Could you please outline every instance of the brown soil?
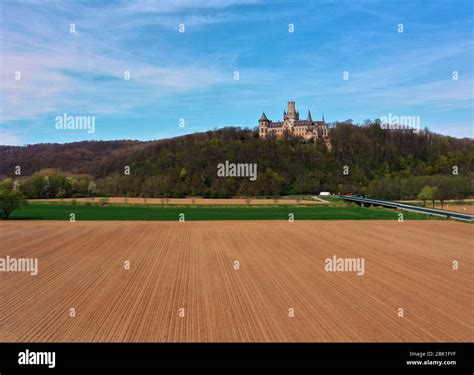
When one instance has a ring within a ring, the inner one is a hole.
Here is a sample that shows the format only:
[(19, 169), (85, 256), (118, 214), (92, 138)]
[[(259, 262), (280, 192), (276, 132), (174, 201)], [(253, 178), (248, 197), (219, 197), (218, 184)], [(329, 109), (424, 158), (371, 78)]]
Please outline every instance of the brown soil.
[[(254, 199), (250, 198), (249, 200), (236, 198), (224, 199), (186, 198), (135, 198), (115, 197), (111, 197), (107, 199), (111, 203), (128, 203), (169, 204), (203, 204), (210, 205), (214, 204), (218, 205), (223, 204), (296, 204), (329, 204), (328, 202), (321, 200), (307, 200), (281, 199), (276, 200), (272, 199)], [(81, 198), (49, 199), (29, 200), (32, 201), (46, 201), (55, 202), (66, 201), (64, 202), (75, 200), (78, 202), (99, 202), (101, 198), (97, 197), (95, 198)]]
[[(290, 342), (299, 341), (322, 342), (474, 341), (473, 307), (474, 265), (472, 241), (474, 226), (464, 223), (441, 221), (318, 221), (284, 222), (280, 221), (196, 222), (114, 222), (0, 221), (0, 256), (39, 258), (39, 274), (0, 272), (0, 341), (43, 342), (73, 341), (102, 342), (144, 341), (149, 342), (236, 342)], [(325, 258), (333, 257), (361, 257), (365, 259), (365, 274), (359, 277), (353, 272), (325, 272)], [(452, 260), (459, 260), (459, 270), (452, 270)], [(397, 316), (397, 308), (404, 308), (404, 318)], [(70, 308), (76, 308), (76, 317), (69, 317)], [(240, 270), (233, 269), (235, 260), (240, 261)], [(123, 265), (128, 259), (131, 269), (126, 271)], [(184, 308), (184, 317), (179, 316), (179, 308)], [(289, 309), (294, 309), (294, 317), (289, 317)]]

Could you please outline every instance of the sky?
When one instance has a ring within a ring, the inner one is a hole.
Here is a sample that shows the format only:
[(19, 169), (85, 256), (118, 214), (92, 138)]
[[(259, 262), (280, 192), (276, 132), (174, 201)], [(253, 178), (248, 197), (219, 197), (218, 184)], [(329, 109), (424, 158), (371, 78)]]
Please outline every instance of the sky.
[[(9, 145), (119, 139), (154, 140), (229, 126), (256, 127), (263, 110), (270, 120), (279, 121), (291, 99), (304, 118), (309, 108), (314, 120), (324, 116), (327, 123), (352, 119), (355, 123), (388, 116), (418, 116), (422, 128), (457, 137), (473, 137), (473, 117), (474, 1), (323, 0), (319, 1), (286, 0), (161, 0), (99, 1), (37, 0), (17, 1), (1, 0), (0, 5), (0, 144)], [(72, 116), (88, 116), (96, 122), (93, 130), (59, 128), (57, 117)]]

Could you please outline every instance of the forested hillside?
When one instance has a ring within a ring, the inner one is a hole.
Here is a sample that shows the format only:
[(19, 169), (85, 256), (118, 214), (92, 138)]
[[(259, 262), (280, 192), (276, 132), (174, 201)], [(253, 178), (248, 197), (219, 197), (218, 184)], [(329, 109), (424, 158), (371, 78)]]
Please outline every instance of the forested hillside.
[[(333, 149), (329, 153), (324, 145), (295, 138), (261, 140), (255, 131), (238, 128), (228, 128), (152, 142), (125, 141), (83, 142), (64, 144), (41, 144), (22, 147), (0, 146), (0, 175), (18, 180), (19, 188), (30, 197), (57, 197), (95, 195), (120, 195), (154, 197), (181, 197), (185, 196), (226, 197), (241, 195), (256, 195), (273, 196), (293, 194), (315, 194), (321, 191), (363, 193), (374, 197), (395, 199), (416, 197), (426, 184), (449, 192), (453, 198), (464, 198), (472, 194), (471, 178), (474, 143), (473, 139), (459, 139), (438, 135), (425, 131), (417, 133), (385, 130), (376, 124), (357, 126), (346, 122), (333, 124), (330, 133)], [(226, 161), (237, 163), (256, 163), (258, 172), (256, 182), (242, 177), (217, 177), (217, 165)], [(21, 177), (15, 176), (15, 166), (21, 166)], [(126, 174), (127, 166), (131, 175)]]

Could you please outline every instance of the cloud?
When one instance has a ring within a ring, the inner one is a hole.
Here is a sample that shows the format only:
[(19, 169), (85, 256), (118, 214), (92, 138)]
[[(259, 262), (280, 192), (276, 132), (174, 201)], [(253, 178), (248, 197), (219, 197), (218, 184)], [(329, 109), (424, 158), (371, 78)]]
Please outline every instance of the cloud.
[(4, 129), (0, 129), (0, 144), (3, 145), (11, 145), (15, 146), (23, 144), (22, 139), (22, 138), (20, 133), (16, 131), (8, 131)]
[[(421, 16), (414, 5), (403, 8), (409, 16), (406, 35), (397, 35), (396, 25), (403, 12), (394, 11), (394, 4), (340, 2), (327, 1), (315, 3), (301, 1), (288, 8), (272, 1), (202, 0), (166, 0), (95, 2), (70, 2), (61, 0), (41, 1), (4, 2), (0, 26), (2, 42), (1, 81), (2, 106), (0, 116), (1, 128), (21, 120), (36, 131), (53, 116), (63, 113), (92, 114), (105, 119), (147, 119), (164, 123), (184, 114), (203, 127), (222, 121), (240, 123), (251, 116), (250, 111), (277, 108), (280, 116), (287, 99), (294, 99), (302, 106), (352, 117), (361, 112), (372, 118), (388, 111), (447, 112), (472, 107), (472, 38), (466, 32), (466, 21), (446, 19), (441, 29), (436, 21), (425, 19), (444, 10), (442, 5), (429, 5)], [(296, 31), (292, 36), (286, 33), (288, 22), (294, 22)], [(342, 81), (342, 70), (350, 71), (350, 81)], [(459, 70), (459, 81), (451, 81), (452, 70)], [(232, 79), (233, 70), (239, 70), (241, 79), (237, 82)], [(177, 29), (179, 23), (185, 23), (186, 33), (180, 34)], [(23, 72), (21, 81), (14, 80), (15, 70)], [(124, 71), (130, 71), (131, 81), (123, 80)], [(77, 32), (72, 34), (68, 31), (71, 23), (75, 24)], [(226, 117), (233, 110), (234, 118)]]
[(171, 1), (167, 0), (136, 0), (132, 1), (126, 2), (122, 9), (127, 12), (140, 12), (147, 13), (151, 12), (156, 13), (172, 13), (181, 12), (192, 9), (214, 9), (225, 8), (237, 5), (242, 5), (257, 4), (259, 0), (202, 0), (198, 1), (194, 0), (175, 0)]
[[(3, 37), (5, 42), (2, 50), (1, 91), (3, 99), (0, 122), (33, 118), (42, 114), (75, 110), (81, 113), (124, 113), (137, 107), (159, 102), (159, 98), (214, 86), (224, 81), (226, 73), (220, 67), (199, 62), (188, 64), (171, 64), (158, 61), (148, 62), (124, 48), (120, 39), (102, 39), (100, 35), (103, 26), (102, 22), (103, 12), (93, 12), (87, 7), (78, 17), (70, 14), (60, 16), (65, 10), (58, 5), (47, 17), (43, 8), (17, 9), (13, 7), (7, 9), (12, 12), (13, 19), (2, 26)], [(77, 24), (77, 30), (84, 30), (80, 33), (69, 33), (69, 24), (73, 19)], [(214, 5), (221, 8), (237, 2), (228, 1), (223, 5), (217, 5), (213, 1), (202, 5), (209, 7)], [(191, 7), (191, 3), (183, 1), (175, 4), (176, 8)], [(141, 6), (160, 7), (164, 2), (154, 1)], [(131, 81), (124, 80), (124, 71), (130, 71)], [(16, 81), (15, 76), (16, 71), (21, 71), (21, 79)], [(53, 25), (50, 18), (59, 18)], [(133, 2), (127, 5), (133, 7)]]

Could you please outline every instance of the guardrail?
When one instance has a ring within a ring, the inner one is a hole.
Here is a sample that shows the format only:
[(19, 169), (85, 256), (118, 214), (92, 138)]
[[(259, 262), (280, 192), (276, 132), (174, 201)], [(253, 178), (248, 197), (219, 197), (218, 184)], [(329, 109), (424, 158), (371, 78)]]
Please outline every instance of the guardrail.
[(339, 195), (341, 199), (348, 201), (356, 202), (369, 205), (380, 206), (399, 209), (414, 212), (432, 215), (461, 220), (470, 221), (474, 221), (474, 216), (472, 215), (465, 214), (443, 210), (426, 208), (397, 202), (373, 199), (353, 196)]

